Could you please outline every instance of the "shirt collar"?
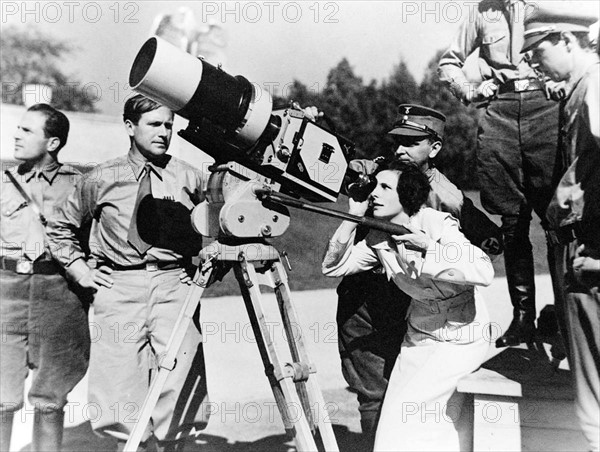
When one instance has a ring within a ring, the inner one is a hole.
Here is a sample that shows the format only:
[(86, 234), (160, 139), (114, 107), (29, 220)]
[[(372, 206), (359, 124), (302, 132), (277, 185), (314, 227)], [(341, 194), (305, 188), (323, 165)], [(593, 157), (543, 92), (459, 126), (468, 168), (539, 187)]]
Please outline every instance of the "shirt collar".
[(576, 68), (571, 74), (568, 81), (566, 83), (566, 89), (567, 97), (569, 97), (575, 88), (589, 71), (591, 71), (594, 66), (600, 64), (600, 62), (597, 57), (595, 58), (591, 58), (589, 64), (584, 64)]
[(29, 167), (28, 165), (24, 164), (19, 165), (18, 174), (23, 175), (26, 182), (30, 182), (34, 177), (40, 178), (44, 178), (51, 184), (55, 178), (59, 171), (62, 165), (58, 161), (54, 161), (41, 168), (33, 167)]
[(132, 149), (130, 149), (127, 156), (127, 160), (133, 170), (136, 180), (139, 180), (142, 175), (146, 164), (155, 173), (161, 181), (163, 177), (163, 171), (172, 157), (166, 154), (154, 161), (150, 161), (141, 156), (137, 153), (134, 153)]

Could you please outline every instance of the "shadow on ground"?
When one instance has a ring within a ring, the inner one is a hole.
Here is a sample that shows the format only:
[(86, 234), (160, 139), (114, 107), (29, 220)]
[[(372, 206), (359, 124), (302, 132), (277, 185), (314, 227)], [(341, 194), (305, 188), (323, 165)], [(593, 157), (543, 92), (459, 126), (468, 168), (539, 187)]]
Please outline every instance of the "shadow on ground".
[[(220, 436), (205, 434), (200, 434), (197, 438), (195, 444), (188, 444), (185, 449), (186, 452), (260, 452), (264, 451), (275, 452), (288, 452), (295, 449), (293, 442), (284, 434), (268, 436), (252, 442), (229, 442), (227, 438)], [(65, 429), (63, 443), (63, 452), (111, 452), (116, 450), (116, 440), (99, 437), (93, 433), (90, 423), (86, 422), (78, 426)], [(349, 430), (345, 425), (332, 425), (341, 452), (348, 452), (369, 449), (369, 444), (364, 444), (365, 438), (360, 434)], [(31, 445), (27, 445), (19, 452), (27, 452), (31, 450)]]

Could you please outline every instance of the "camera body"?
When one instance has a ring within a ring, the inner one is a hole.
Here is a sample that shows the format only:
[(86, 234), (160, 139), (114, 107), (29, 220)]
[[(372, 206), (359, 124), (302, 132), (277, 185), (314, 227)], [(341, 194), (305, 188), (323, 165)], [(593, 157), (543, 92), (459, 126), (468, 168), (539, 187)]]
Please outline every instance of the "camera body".
[(129, 82), (133, 89), (157, 101), (189, 120), (188, 127), (178, 134), (214, 159), (217, 164), (235, 162), (255, 172), (278, 191), (312, 201), (334, 202), (340, 193), (349, 162), (353, 158), (354, 144), (334, 132), (322, 127), (299, 110), (291, 108), (273, 113), (271, 95), (241, 76), (232, 76), (202, 60), (187, 53), (158, 37), (151, 37), (140, 49), (130, 72)]

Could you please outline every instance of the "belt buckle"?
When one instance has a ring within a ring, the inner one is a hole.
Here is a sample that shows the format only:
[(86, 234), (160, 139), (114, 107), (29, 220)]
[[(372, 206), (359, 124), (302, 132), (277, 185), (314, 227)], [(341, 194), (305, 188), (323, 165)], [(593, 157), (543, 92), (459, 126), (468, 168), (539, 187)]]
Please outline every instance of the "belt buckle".
[(20, 258), (17, 262), (15, 272), (18, 274), (33, 274), (34, 272), (33, 266), (33, 262), (27, 259)]
[(158, 262), (147, 262), (146, 265), (146, 271), (153, 272), (158, 271)]
[(515, 88), (515, 92), (520, 92), (528, 90), (530, 83), (529, 79), (521, 79), (519, 80), (515, 80), (514, 84)]

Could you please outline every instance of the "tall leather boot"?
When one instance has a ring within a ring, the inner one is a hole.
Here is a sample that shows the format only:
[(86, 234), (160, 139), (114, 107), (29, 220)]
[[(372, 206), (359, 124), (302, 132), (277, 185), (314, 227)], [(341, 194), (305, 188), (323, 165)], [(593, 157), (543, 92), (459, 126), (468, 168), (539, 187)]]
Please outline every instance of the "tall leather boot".
[(62, 409), (45, 411), (34, 410), (34, 420), (32, 444), (32, 451), (37, 452), (57, 452), (61, 451), (64, 419), (64, 412)]
[(531, 218), (531, 211), (524, 211), (517, 217), (503, 218), (503, 229), (505, 241), (505, 268), (510, 298), (513, 306), (513, 319), (507, 331), (496, 340), (496, 347), (499, 348), (518, 345), (522, 343), (533, 343), (535, 336), (535, 320), (536, 316), (535, 301), (535, 290), (534, 267), (532, 247), (529, 238), (529, 225)]
[(14, 417), (14, 412), (0, 412), (0, 451), (4, 452), (10, 450), (11, 437)]

